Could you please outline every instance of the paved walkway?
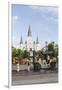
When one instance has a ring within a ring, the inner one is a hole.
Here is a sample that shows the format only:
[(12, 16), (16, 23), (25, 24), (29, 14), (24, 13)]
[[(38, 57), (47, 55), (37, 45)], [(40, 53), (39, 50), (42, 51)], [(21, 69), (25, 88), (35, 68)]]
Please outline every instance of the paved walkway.
[(41, 71), (43, 72), (20, 72), (16, 73), (18, 72), (13, 72), (12, 75), (12, 85), (18, 85), (31, 84), (38, 84), (41, 83), (39, 84), (48, 83), (57, 83), (58, 81), (58, 73), (56, 72), (46, 71), (48, 72)]

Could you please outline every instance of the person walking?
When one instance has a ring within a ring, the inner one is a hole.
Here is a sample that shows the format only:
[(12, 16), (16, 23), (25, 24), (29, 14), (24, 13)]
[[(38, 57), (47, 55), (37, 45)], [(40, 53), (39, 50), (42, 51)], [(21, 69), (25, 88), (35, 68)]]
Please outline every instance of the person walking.
[(28, 72), (30, 72), (30, 65), (28, 61)]
[(17, 72), (21, 71), (20, 70), (19, 63), (17, 63)]

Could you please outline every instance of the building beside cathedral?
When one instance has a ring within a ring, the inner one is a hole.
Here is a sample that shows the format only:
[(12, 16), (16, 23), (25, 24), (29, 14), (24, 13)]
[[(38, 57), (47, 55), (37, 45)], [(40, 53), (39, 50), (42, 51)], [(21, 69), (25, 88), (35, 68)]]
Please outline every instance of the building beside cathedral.
[(28, 30), (27, 38), (25, 42), (23, 42), (23, 39), (21, 35), (20, 44), (20, 49), (22, 50), (33, 51), (33, 50), (37, 51), (41, 50), (41, 44), (39, 42), (38, 35), (35, 41), (33, 41), (31, 30), (30, 24)]

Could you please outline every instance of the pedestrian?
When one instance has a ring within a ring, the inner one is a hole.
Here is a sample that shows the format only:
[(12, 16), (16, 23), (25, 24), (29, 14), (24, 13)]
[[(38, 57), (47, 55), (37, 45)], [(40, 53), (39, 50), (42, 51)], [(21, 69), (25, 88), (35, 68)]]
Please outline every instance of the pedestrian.
[(47, 64), (51, 63), (50, 62), (50, 58), (48, 54), (47, 59)]
[(18, 73), (20, 69), (19, 64), (18, 62), (17, 64), (17, 71)]
[(28, 61), (28, 73), (30, 70), (30, 65)]

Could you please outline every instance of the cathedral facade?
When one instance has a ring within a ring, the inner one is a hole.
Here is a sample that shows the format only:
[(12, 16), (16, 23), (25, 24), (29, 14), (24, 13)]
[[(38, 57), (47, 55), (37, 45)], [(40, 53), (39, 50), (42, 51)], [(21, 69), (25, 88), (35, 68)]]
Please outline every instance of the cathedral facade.
[(27, 38), (25, 42), (23, 42), (23, 39), (21, 35), (20, 44), (20, 49), (22, 50), (33, 51), (33, 50), (37, 51), (41, 50), (41, 44), (39, 42), (38, 37), (37, 35), (36, 41), (33, 41), (32, 36), (30, 25), (29, 26), (28, 31)]

